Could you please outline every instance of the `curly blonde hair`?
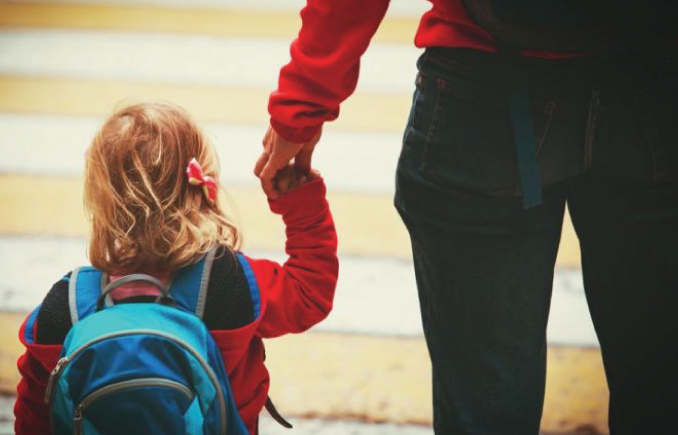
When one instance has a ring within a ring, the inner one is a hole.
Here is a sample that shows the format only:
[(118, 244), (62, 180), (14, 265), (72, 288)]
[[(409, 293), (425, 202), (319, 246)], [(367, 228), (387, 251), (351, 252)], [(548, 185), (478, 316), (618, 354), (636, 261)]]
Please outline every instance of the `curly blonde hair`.
[(132, 105), (120, 109), (109, 118), (96, 135), (87, 151), (84, 199), (91, 222), (89, 257), (94, 266), (109, 273), (162, 270), (172, 271), (196, 261), (217, 244), (237, 249), (240, 239), (238, 230), (224, 211), (223, 189), (219, 186), (219, 196), (212, 206), (199, 187), (189, 185), (186, 174), (186, 168), (192, 158), (196, 158), (205, 174), (219, 181), (219, 165), (216, 152), (186, 111), (179, 107), (168, 103), (152, 102)]

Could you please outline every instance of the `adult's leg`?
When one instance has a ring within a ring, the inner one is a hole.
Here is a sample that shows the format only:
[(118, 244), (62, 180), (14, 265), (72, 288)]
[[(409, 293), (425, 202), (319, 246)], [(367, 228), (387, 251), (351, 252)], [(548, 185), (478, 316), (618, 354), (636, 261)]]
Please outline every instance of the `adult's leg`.
[(563, 197), (561, 189), (554, 189), (546, 195), (546, 206), (529, 211), (521, 210), (521, 200), (484, 202), (473, 198), (445, 197), (442, 207), (451, 209), (445, 228), (431, 224), (403, 213), (411, 238), (424, 332), (432, 362), (433, 376), (434, 429), (437, 434), (471, 434), (534, 435), (538, 434), (543, 404), (547, 348), (545, 333), (549, 310), (554, 266), (563, 214)]
[[(546, 330), (556, 253), (560, 237), (566, 191), (563, 184), (546, 189), (543, 206), (524, 211), (521, 198), (492, 196), (478, 191), (509, 192), (516, 178), (515, 155), (508, 113), (491, 105), (456, 98), (453, 80), (447, 80), (431, 68), (423, 68), (417, 82), (418, 86), (398, 168), (396, 205), (410, 233), (424, 330), (432, 365), (433, 379), (434, 429), (438, 435), (536, 435), (539, 430), (545, 384)], [(471, 97), (474, 89), (460, 89)]]
[(601, 111), (591, 172), (573, 181), (568, 198), (572, 219), (580, 240), (585, 288), (592, 317), (600, 343), (610, 391), (609, 425), (612, 435), (677, 433), (678, 397), (678, 258), (678, 123), (678, 51), (656, 58), (628, 59), (607, 65), (601, 93)]
[(573, 222), (580, 240), (584, 281), (589, 307), (601, 347), (610, 393), (609, 423), (611, 435), (672, 434), (677, 433), (678, 398), (678, 183), (663, 181), (641, 181), (591, 172), (574, 181), (568, 201)]

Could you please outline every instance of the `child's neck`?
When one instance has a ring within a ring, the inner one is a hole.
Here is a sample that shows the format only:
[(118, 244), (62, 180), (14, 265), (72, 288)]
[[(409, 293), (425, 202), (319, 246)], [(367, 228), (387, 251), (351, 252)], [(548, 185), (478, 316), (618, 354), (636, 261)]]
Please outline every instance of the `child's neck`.
[[(115, 289), (111, 292), (111, 295), (114, 300), (120, 300), (140, 296), (160, 296), (161, 294), (160, 290), (152, 284), (142, 281), (132, 281), (121, 286)], [(153, 271), (151, 272), (143, 272), (143, 273), (154, 277), (166, 284), (169, 282), (171, 277), (169, 272), (165, 271)], [(113, 275), (110, 275), (111, 282), (116, 280), (126, 275)]]

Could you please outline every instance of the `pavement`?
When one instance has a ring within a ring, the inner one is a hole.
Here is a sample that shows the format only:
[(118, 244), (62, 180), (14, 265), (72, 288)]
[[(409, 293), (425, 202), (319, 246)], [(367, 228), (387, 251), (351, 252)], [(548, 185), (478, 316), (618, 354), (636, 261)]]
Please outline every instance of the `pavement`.
[[(265, 127), (267, 94), (275, 87), (278, 69), (287, 61), (289, 43), (298, 31), (300, 0), (147, 0), (0, 1), (0, 273), (0, 392), (11, 393), (18, 380), (14, 362), (21, 351), (15, 333), (26, 312), (36, 306), (54, 281), (75, 266), (86, 262), (87, 223), (82, 207), (83, 154), (93, 134), (117, 104), (157, 97), (180, 104), (194, 114), (218, 150), (224, 170), (221, 180), (233, 202), (231, 209), (246, 236), (244, 249), (249, 255), (283, 260), (284, 233), (280, 221), (270, 213), (251, 171)], [(422, 334), (408, 236), (392, 205), (394, 171), (413, 86), (418, 50), (411, 45), (419, 15), (427, 8), (427, 1), (395, 0), (362, 63), (360, 81), (355, 95), (342, 107), (341, 119), (324, 127), (323, 141), (316, 151), (313, 162), (325, 177), (340, 239), (341, 274), (332, 316), (308, 333), (267, 342), (268, 364), (272, 377), (272, 396), (281, 410), (298, 424), (294, 434), (431, 434), (430, 367)], [(548, 336), (549, 349), (546, 400), (541, 430), (548, 434), (606, 433), (607, 392), (597, 340), (585, 304), (576, 236), (567, 217), (557, 263)], [(0, 396), (0, 434), (10, 433), (12, 396)], [(289, 433), (263, 418), (262, 434)]]

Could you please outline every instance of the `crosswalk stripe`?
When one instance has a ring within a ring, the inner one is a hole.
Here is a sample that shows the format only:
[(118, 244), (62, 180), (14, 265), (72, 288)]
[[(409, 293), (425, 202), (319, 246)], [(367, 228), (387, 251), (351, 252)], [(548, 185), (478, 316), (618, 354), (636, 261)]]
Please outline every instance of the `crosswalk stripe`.
[[(216, 87), (201, 85), (179, 85), (98, 80), (85, 80), (8, 76), (0, 76), (0, 112), (90, 116), (106, 116), (112, 113), (113, 108), (120, 103), (151, 99), (160, 99), (173, 102), (184, 107), (197, 118), (203, 121), (264, 125), (270, 119), (266, 110), (270, 90), (257, 89)], [(327, 126), (348, 131), (376, 131), (401, 133), (409, 111), (410, 97), (403, 95), (381, 94), (355, 94), (342, 108), (342, 115), (338, 121)]]
[[(33, 174), (43, 176), (62, 176), (81, 177), (84, 172), (84, 159), (85, 151), (96, 131), (105, 122), (103, 118), (24, 114), (0, 114), (0, 173)], [(355, 132), (329, 129), (324, 132), (322, 142), (314, 151), (313, 164), (333, 190), (366, 194), (393, 195), (395, 188), (395, 171), (402, 138), (399, 133)], [(259, 186), (259, 182), (252, 172), (254, 164), (261, 151), (261, 141), (265, 130), (263, 125), (247, 125), (207, 123), (203, 126), (204, 132), (216, 149), (222, 163), (222, 182), (226, 185)]]
[[(266, 341), (267, 364), (272, 380), (270, 393), (285, 416), (335, 419), (354, 419), (378, 422), (431, 424), (431, 407), (430, 364), (423, 339), (309, 332), (305, 334), (288, 336)], [(607, 400), (608, 396), (599, 350), (590, 348), (550, 347), (548, 351), (546, 393), (541, 429), (547, 433), (574, 433), (584, 424), (603, 433), (606, 429)], [(16, 361), (23, 350), (15, 336), (25, 313), (0, 313), (0, 393), (14, 393), (18, 379)]]
[[(0, 29), (0, 75), (41, 76), (59, 78), (172, 83), (254, 88), (269, 90), (276, 87), (279, 69), (289, 61), (289, 41), (281, 38), (216, 37), (204, 35), (180, 35), (168, 33), (102, 31), (98, 30)], [(421, 51), (412, 45), (404, 45), (373, 43), (361, 60), (359, 92), (380, 92), (393, 94), (410, 95), (414, 88), (415, 62)]]
[[(8, 174), (0, 175), (0, 203), (4, 205), (0, 211), (0, 234), (36, 234), (83, 237), (88, 229), (82, 206), (82, 180), (78, 178), (43, 177)], [(371, 255), (400, 258), (411, 258), (409, 241), (406, 230), (393, 206), (391, 196), (347, 194), (335, 191), (330, 187), (329, 199), (340, 238), (339, 252), (355, 255)], [(278, 218), (268, 211), (265, 198), (259, 189), (251, 187), (230, 186), (225, 189), (231, 197), (245, 235), (246, 247), (258, 250), (277, 250), (284, 243), (282, 226)], [(579, 266), (579, 256), (576, 238), (568, 223), (564, 233), (557, 265), (562, 266)]]
[[(0, 212), (0, 234), (41, 234), (83, 237), (88, 229), (82, 205), (82, 181), (78, 178), (60, 178), (13, 175), (0, 175), (0, 203), (4, 204)], [(333, 193), (329, 197), (340, 238), (340, 251), (357, 255), (373, 255), (409, 258), (410, 250), (406, 232), (394, 208), (390, 197), (374, 195), (352, 195)], [(259, 250), (277, 250), (284, 245), (284, 233), (280, 218), (269, 211), (266, 200), (259, 188), (231, 186), (225, 189), (233, 199), (235, 214), (240, 220), (247, 248)], [(355, 210), (360, 210), (359, 216)]]
[[(423, 341), (415, 339), (312, 333), (267, 341), (267, 363), (272, 377), (271, 394), (285, 413), (294, 416), (317, 415), (329, 418), (353, 418), (406, 423), (431, 423), (431, 399), (429, 358)], [(546, 393), (541, 428), (544, 433), (558, 434), (573, 433), (585, 424), (600, 431), (606, 431), (608, 394), (599, 349), (560, 347), (549, 347), (548, 352)]]
[[(332, 314), (317, 329), (324, 331), (392, 336), (422, 336), (422, 331), (413, 265), (411, 260), (390, 257), (360, 256), (341, 254), (340, 259), (340, 273)], [(4, 268), (3, 280), (0, 286), (0, 298), (3, 302), (1, 310), (20, 311), (30, 311), (41, 302), (49, 288), (67, 272), (80, 265), (89, 264), (86, 254), (87, 245), (84, 238), (20, 236), (6, 236), (0, 236), (0, 263)], [(556, 268), (547, 335), (548, 343), (552, 345), (579, 346), (597, 346), (598, 344), (588, 312), (580, 270), (568, 268)], [(265, 258), (283, 263), (287, 259), (279, 245), (276, 251), (267, 252), (245, 249), (245, 253), (253, 258)], [(31, 265), (31, 274), (25, 273), (26, 265)]]
[[(29, 27), (83, 29), (102, 29), (124, 31), (156, 31), (222, 36), (277, 37), (284, 38), (290, 41), (297, 35), (301, 22), (298, 12), (255, 10), (180, 8), (140, 5), (57, 3), (0, 3), (0, 27)], [(418, 24), (418, 18), (411, 17), (390, 17), (383, 22), (374, 39), (380, 42), (412, 44)]]

